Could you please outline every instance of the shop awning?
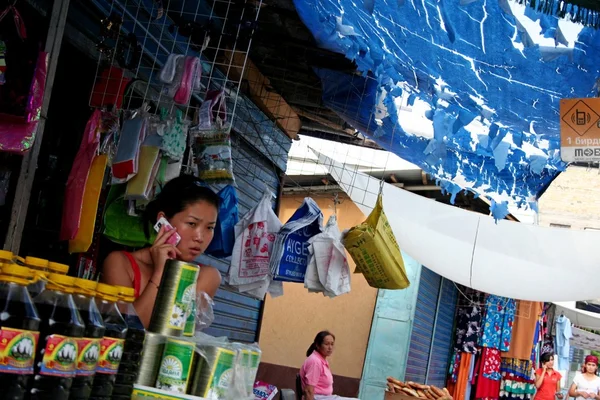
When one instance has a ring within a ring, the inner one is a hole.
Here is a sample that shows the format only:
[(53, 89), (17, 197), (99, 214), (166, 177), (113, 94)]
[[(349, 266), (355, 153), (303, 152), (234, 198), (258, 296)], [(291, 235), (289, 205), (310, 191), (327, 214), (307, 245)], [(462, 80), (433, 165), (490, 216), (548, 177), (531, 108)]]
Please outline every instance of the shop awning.
[(298, 13), (321, 47), (343, 54), (355, 61), (362, 76), (324, 70), (316, 71), (323, 81), (323, 102), (354, 127), (386, 149), (415, 164), (438, 179), (441, 186), (453, 194), (465, 188), (493, 199), (492, 212), (500, 219), (507, 214), (506, 203), (512, 200), (521, 205), (533, 204), (557, 174), (565, 168), (559, 153), (559, 104), (561, 98), (597, 96), (596, 80), (600, 75), (600, 31), (541, 13), (530, 7), (506, 0), (446, 2), (438, 1), (410, 1), (294, 0)]
[[(600, 239), (600, 232), (588, 231), (579, 231), (522, 224), (504, 220), (496, 221), (491, 217), (432, 201), (366, 175), (350, 165), (341, 163), (311, 148), (318, 157), (320, 165), (324, 166), (357, 206), (367, 215), (373, 208), (381, 188), (383, 195), (384, 209), (401, 249), (421, 264), (450, 280), (482, 291), (516, 299), (543, 301), (568, 301), (592, 299), (600, 297), (600, 276), (597, 272), (600, 261), (600, 251), (597, 244)], [(578, 326), (591, 326), (589, 321)]]

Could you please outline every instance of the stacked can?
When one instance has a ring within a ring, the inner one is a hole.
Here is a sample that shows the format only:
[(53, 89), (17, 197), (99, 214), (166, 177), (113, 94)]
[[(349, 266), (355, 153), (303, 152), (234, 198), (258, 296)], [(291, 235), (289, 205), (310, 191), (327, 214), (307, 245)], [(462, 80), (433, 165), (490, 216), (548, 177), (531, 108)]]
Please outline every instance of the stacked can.
[(188, 388), (195, 354), (195, 343), (184, 339), (182, 336), (193, 336), (195, 321), (196, 284), (200, 270), (199, 266), (175, 260), (168, 260), (163, 273), (144, 346), (138, 377), (136, 383), (139, 385), (148, 386), (179, 393), (186, 393)]

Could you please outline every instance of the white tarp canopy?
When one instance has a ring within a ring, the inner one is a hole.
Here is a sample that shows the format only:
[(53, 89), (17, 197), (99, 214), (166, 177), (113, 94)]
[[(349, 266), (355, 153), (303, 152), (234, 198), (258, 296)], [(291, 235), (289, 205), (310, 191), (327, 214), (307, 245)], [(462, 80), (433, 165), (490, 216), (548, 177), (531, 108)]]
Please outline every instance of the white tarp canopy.
[[(384, 208), (401, 249), (420, 263), (437, 273), (455, 282), (486, 292), (517, 299), (554, 302), (584, 300), (600, 297), (600, 246), (600, 232), (571, 230), (528, 225), (504, 220), (496, 221), (490, 217), (433, 201), (380, 181), (359, 171), (350, 164), (339, 162), (311, 148), (318, 157), (319, 164), (324, 166), (357, 206), (367, 215), (374, 206), (381, 187)], [(598, 322), (574, 323), (581, 326), (600, 325), (598, 318), (593, 317)]]

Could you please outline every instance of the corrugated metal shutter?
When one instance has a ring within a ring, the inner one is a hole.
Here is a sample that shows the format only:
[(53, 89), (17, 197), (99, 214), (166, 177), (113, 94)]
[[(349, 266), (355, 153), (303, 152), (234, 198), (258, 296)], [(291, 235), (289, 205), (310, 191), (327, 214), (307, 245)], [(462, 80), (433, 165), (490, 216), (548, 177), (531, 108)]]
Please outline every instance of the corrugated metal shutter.
[[(239, 200), (239, 212), (241, 217), (257, 204), (263, 194), (265, 185), (276, 195), (279, 191), (279, 181), (278, 170), (267, 158), (238, 137), (233, 139), (232, 154), (234, 162), (234, 173), (237, 186), (237, 192)], [(226, 336), (233, 340), (247, 342), (254, 342), (258, 331), (261, 306), (263, 302), (236, 292), (229, 288), (222, 286), (215, 299), (215, 319), (213, 325), (204, 332), (216, 336)], [(228, 271), (231, 259), (220, 260), (209, 257), (202, 257), (199, 261), (217, 267), (225, 275)]]
[(450, 353), (452, 334), (457, 297), (456, 289), (453, 283), (443, 278), (427, 268), (423, 267), (421, 274), (413, 327), (408, 355), (405, 379), (413, 382), (431, 384), (443, 387)]
[(412, 381), (423, 384), (426, 380), (427, 370), (431, 348), (431, 341), (433, 336), (435, 320), (441, 277), (423, 266), (421, 273), (413, 326), (411, 337), (405, 377), (406, 381)]

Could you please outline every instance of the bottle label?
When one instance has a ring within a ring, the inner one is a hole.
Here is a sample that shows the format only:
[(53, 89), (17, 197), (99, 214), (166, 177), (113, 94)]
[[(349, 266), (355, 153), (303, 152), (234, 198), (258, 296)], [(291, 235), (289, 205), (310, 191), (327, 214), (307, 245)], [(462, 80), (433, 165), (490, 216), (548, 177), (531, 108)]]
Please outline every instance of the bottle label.
[(169, 328), (183, 331), (190, 312), (191, 303), (196, 297), (196, 285), (199, 272), (198, 268), (187, 266), (182, 266), (180, 272), (177, 289), (169, 318), (168, 328)]
[(183, 336), (193, 337), (195, 335), (196, 317), (196, 301), (192, 300), (189, 310), (188, 315), (188, 317), (185, 324)]
[(33, 374), (33, 368), (37, 345), (39, 337), (39, 332), (7, 328), (2, 328), (0, 331), (0, 373), (21, 374)]
[(124, 339), (119, 339), (107, 337), (104, 337), (101, 341), (99, 361), (98, 362), (98, 366), (96, 370), (97, 373), (110, 374), (117, 374), (117, 373), (123, 352), (124, 343)]
[(78, 351), (78, 344), (76, 339), (60, 335), (49, 335), (47, 338), (39, 374), (43, 375), (63, 377), (71, 377), (75, 376)]
[(90, 376), (95, 374), (98, 363), (101, 343), (101, 339), (93, 338), (82, 338), (77, 340), (79, 352), (78, 354), (76, 376)]
[(191, 342), (177, 340), (169, 338), (166, 343), (158, 373), (156, 387), (159, 389), (185, 394), (190, 377), (191, 368), (195, 350), (195, 343)]

